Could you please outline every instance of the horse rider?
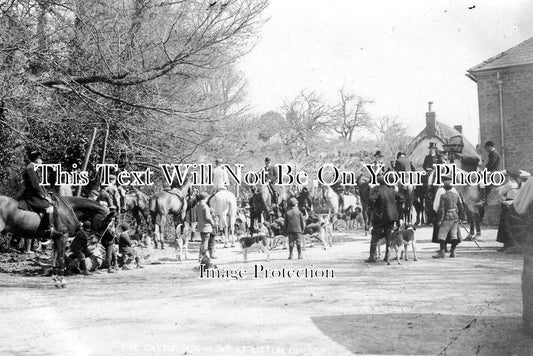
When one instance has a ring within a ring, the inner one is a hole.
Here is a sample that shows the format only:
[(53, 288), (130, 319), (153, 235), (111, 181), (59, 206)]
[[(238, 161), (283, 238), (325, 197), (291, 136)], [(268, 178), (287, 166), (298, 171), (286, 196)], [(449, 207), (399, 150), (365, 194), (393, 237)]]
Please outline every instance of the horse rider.
[(222, 190), (227, 190), (226, 186), (228, 183), (228, 176), (227, 172), (222, 165), (222, 159), (215, 159), (215, 167), (212, 174), (212, 185), (213, 183), (211, 194), (207, 202), (208, 206), (212, 197), (217, 193)]
[(41, 178), (37, 171), (36, 164), (43, 164), (42, 155), (40, 151), (32, 151), (29, 155), (29, 163), (26, 167), (23, 173), (24, 190), (19, 200), (23, 207), (26, 206), (28, 210), (39, 213), (43, 213), (47, 228), (44, 233), (49, 233), (50, 238), (61, 235), (61, 233), (57, 232), (55, 227), (56, 223), (54, 219), (54, 207), (50, 197), (44, 188), (40, 184)]
[(374, 157), (374, 161), (372, 163), (374, 171), (377, 171), (379, 165), (383, 165), (377, 176), (381, 176), (388, 172), (392, 170), (392, 167), (386, 165), (384, 160), (384, 156), (380, 150), (377, 150), (373, 157)]
[[(485, 167), (486, 171), (490, 172), (501, 171), (503, 168), (502, 159), (500, 153), (496, 150), (494, 142), (489, 140), (485, 143), (484, 148), (488, 155), (488, 161)], [(488, 195), (493, 187), (489, 185), (485, 187), (486, 193)]]
[(500, 171), (502, 170), (502, 161), (500, 153), (496, 150), (494, 142), (493, 142), (489, 140), (485, 143), (484, 147), (488, 155), (488, 161), (485, 167), (487, 171), (491, 172)]
[(435, 163), (436, 164), (443, 164), (444, 162), (442, 156), (438, 154), (437, 148), (435, 142), (430, 142), (428, 147), (429, 151), (428, 155), (425, 156), (422, 168), (426, 171), (426, 176), (427, 178), (432, 171), (433, 171)]
[(110, 195), (112, 203), (112, 207), (111, 205), (110, 208), (115, 207), (118, 213), (120, 213), (120, 209), (121, 205), (120, 203), (121, 199), (121, 195), (117, 186), (117, 181), (116, 176), (111, 174), (109, 177), (110, 184), (105, 187), (106, 192)]
[(275, 182), (277, 182), (278, 178), (277, 169), (273, 166), (271, 165), (271, 161), (269, 157), (265, 158), (265, 165), (264, 169), (266, 177), (267, 182), (268, 184), (267, 185), (271, 193), (272, 198), (271, 199), (273, 204), (277, 204), (278, 200), (278, 193), (275, 186)]
[(398, 152), (397, 154), (397, 158), (394, 165), (394, 170), (398, 172), (403, 171), (407, 172), (411, 171), (415, 171), (415, 168), (411, 161), (407, 158), (406, 159), (406, 154), (403, 152)]

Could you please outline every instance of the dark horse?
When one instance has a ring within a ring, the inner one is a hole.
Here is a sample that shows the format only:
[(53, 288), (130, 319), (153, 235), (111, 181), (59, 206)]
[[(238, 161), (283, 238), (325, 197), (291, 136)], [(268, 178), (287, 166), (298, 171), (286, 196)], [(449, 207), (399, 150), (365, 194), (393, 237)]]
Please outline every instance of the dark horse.
[(414, 203), (415, 197), (415, 187), (412, 185), (405, 185), (398, 184), (398, 192), (402, 195), (404, 199), (404, 203), (400, 207), (399, 212), (400, 210), (400, 217), (404, 222), (405, 226), (412, 224), (412, 214), (411, 214)]
[(362, 179), (362, 173), (357, 177), (356, 181), (362, 209), (363, 220), (364, 220), (365, 235), (368, 233), (371, 219), (370, 218), (370, 181)]
[[(54, 252), (56, 258), (55, 263), (53, 258), (53, 265), (52, 274), (57, 287), (65, 287), (64, 275), (65, 261), (65, 254), (69, 235), (73, 236), (76, 230), (81, 225), (79, 221), (90, 220), (92, 224), (92, 231), (100, 235), (104, 233), (114, 215), (96, 201), (85, 198), (77, 197), (57, 197), (56, 212), (55, 210), (57, 224), (56, 229), (61, 235), (52, 239)], [(39, 214), (29, 211), (23, 210), (18, 208), (19, 204), (17, 200), (4, 196), (0, 196), (0, 232), (8, 232), (22, 236), (31, 236), (35, 238), (39, 238), (43, 236), (45, 228), (42, 225), (42, 220)]]
[(258, 185), (253, 192), (250, 201), (250, 233), (252, 237), (253, 235), (255, 227), (255, 222), (260, 222), (265, 219), (270, 222), (286, 211), (286, 206), (289, 194), (283, 185), (282, 193), (277, 197), (278, 203), (277, 205), (272, 203), (272, 194), (268, 186), (269, 185)]

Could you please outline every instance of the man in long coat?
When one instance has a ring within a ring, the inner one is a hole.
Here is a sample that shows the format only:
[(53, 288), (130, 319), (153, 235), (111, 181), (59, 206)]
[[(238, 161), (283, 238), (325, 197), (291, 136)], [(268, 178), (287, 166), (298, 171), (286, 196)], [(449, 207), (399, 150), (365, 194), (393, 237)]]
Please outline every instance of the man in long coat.
[(378, 176), (377, 180), (380, 185), (371, 190), (370, 195), (370, 204), (372, 212), (372, 226), (370, 252), (370, 257), (364, 262), (373, 263), (377, 261), (377, 247), (379, 239), (386, 238), (387, 246), (385, 260), (388, 262), (390, 241), (395, 222), (399, 221), (399, 212), (397, 206), (403, 204), (404, 199), (393, 187), (386, 185), (383, 176)]
[(29, 155), (30, 162), (26, 167), (23, 173), (24, 190), (19, 199), (19, 204), (20, 208), (29, 210), (38, 213), (44, 213), (45, 221), (43, 225), (47, 226), (46, 232), (50, 233), (50, 237), (59, 234), (56, 230), (54, 218), (54, 211), (51, 199), (45, 189), (40, 185), (41, 181), (41, 178), (37, 171), (36, 164), (43, 164), (42, 155), (39, 151), (32, 151)]

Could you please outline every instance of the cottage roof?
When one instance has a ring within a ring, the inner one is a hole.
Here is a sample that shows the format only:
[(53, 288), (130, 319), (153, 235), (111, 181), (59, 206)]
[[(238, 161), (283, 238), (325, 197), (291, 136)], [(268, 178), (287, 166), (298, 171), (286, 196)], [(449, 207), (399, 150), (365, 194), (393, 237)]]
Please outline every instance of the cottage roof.
[(429, 153), (428, 148), (428, 141), (436, 142), (439, 148), (444, 144), (449, 143), (451, 138), (457, 136), (461, 136), (464, 145), (462, 154), (465, 156), (474, 156), (480, 158), (480, 156), (477, 152), (475, 146), (467, 140), (461, 132), (439, 121), (435, 121), (435, 133), (429, 136), (425, 127), (411, 142), (408, 147), (407, 152), (411, 161), (416, 169), (421, 169), (425, 156)]
[(533, 64), (533, 37), (495, 56), (490, 58), (468, 70), (469, 73), (473, 73), (483, 71), (509, 67), (529, 64)]

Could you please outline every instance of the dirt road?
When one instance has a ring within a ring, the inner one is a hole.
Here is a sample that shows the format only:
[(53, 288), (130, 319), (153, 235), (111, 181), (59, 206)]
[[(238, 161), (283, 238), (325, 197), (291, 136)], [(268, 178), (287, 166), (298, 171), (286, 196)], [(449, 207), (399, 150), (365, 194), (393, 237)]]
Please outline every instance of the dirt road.
[[(218, 268), (246, 270), (242, 278), (200, 278), (195, 260), (177, 264), (173, 250), (159, 251), (158, 259), (164, 264), (148, 265), (145, 269), (83, 277), (69, 277), (67, 289), (54, 289), (50, 278), (0, 274), (0, 304), (2, 335), (0, 354), (29, 355), (341, 355), (349, 354), (468, 355), (522, 355), (533, 352), (533, 338), (523, 333), (521, 321), (521, 256), (496, 253), (495, 230), (485, 230), (480, 250), (471, 242), (463, 242), (458, 249), (458, 258), (435, 260), (430, 258), (437, 246), (430, 243), (430, 228), (417, 229), (419, 260), (387, 265), (381, 263), (370, 265), (362, 262), (368, 256), (369, 239), (361, 231), (336, 234), (334, 247), (325, 251), (318, 246), (305, 250), (305, 259), (288, 261), (286, 249), (273, 251), (271, 262), (265, 262), (262, 254), (250, 253), (248, 263), (242, 263), (242, 255), (238, 249), (219, 249)], [(334, 278), (255, 278), (253, 271), (255, 266), (273, 269), (325, 268), (333, 270)]]

